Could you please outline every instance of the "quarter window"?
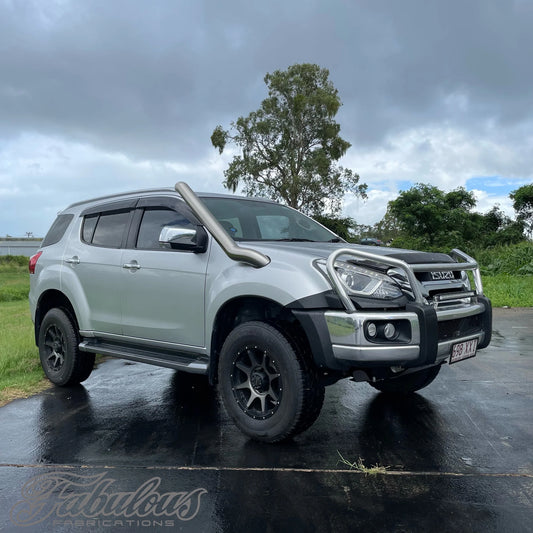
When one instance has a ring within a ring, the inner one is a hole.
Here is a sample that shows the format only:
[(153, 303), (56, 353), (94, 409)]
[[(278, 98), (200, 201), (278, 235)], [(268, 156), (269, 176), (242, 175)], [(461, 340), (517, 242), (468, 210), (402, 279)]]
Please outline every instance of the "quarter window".
[(69, 225), (74, 215), (70, 214), (64, 215), (59, 215), (53, 223), (41, 245), (43, 247), (55, 244), (60, 241)]

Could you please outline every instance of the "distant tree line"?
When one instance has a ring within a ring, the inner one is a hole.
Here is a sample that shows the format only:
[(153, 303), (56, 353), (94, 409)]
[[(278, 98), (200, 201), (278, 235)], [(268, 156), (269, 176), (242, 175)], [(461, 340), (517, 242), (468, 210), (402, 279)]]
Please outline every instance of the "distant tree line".
[(378, 238), (385, 242), (393, 242), (394, 246), (428, 250), (439, 250), (453, 247), (476, 248), (518, 243), (532, 237), (533, 223), (533, 184), (522, 186), (510, 194), (517, 215), (516, 220), (510, 218), (496, 204), (486, 213), (482, 214), (471, 211), (476, 205), (475, 195), (461, 187), (446, 193), (434, 186), (420, 183), (406, 191), (402, 191), (396, 199), (388, 203), (387, 211), (382, 220), (372, 226), (368, 226), (352, 224), (347, 230), (353, 241), (369, 236)]

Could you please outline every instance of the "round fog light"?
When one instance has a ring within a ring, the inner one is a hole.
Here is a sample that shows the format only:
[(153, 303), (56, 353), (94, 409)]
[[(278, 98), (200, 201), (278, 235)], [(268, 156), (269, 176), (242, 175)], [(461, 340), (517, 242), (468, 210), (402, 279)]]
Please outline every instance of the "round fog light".
[(369, 337), (374, 338), (377, 334), (377, 328), (375, 324), (373, 323), (369, 323), (367, 327), (367, 332), (369, 336)]
[(384, 328), (383, 332), (385, 336), (388, 340), (390, 340), (394, 338), (396, 334), (396, 330), (395, 326), (391, 323), (387, 323)]

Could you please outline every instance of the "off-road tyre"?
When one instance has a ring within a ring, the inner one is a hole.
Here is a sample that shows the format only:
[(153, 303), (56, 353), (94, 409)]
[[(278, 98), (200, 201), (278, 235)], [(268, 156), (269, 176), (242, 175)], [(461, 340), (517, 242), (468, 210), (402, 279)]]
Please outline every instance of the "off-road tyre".
[(311, 362), (293, 346), (284, 334), (271, 325), (263, 322), (251, 321), (239, 325), (228, 335), (221, 350), (218, 369), (218, 377), (221, 396), (228, 414), (243, 433), (255, 440), (271, 443), (289, 439), (311, 426), (319, 415), (324, 399), (324, 387), (319, 381), (315, 370)]
[(41, 363), (46, 376), (54, 384), (60, 386), (67, 386), (81, 383), (88, 378), (94, 367), (95, 354), (79, 352), (79, 336), (73, 321), (65, 310), (58, 308), (53, 308), (46, 313), (39, 331), (38, 344)]

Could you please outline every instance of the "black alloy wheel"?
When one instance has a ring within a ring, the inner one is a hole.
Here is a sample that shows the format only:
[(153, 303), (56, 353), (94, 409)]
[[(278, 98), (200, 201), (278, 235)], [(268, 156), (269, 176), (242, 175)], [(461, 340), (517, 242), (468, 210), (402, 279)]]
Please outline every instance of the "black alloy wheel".
[(287, 336), (272, 325), (257, 321), (241, 323), (228, 336), (221, 350), (218, 369), (219, 386), (223, 402), (228, 413), (241, 431), (253, 439), (265, 442), (277, 442), (291, 437), (307, 429), (316, 419), (320, 412), (324, 397), (324, 386), (319, 382), (315, 368), (308, 357), (295, 348)]
[(273, 354), (266, 351), (262, 351), (256, 346), (247, 346), (236, 355), (233, 361), (233, 369), (231, 377), (232, 390), (239, 407), (249, 416), (255, 419), (267, 419), (275, 413), (281, 401), (283, 390), (282, 378)]
[(56, 385), (63, 386), (77, 384), (88, 378), (94, 367), (95, 354), (79, 352), (79, 335), (72, 319), (66, 310), (58, 308), (52, 308), (46, 314), (39, 329), (38, 344), (41, 363), (46, 376)]

